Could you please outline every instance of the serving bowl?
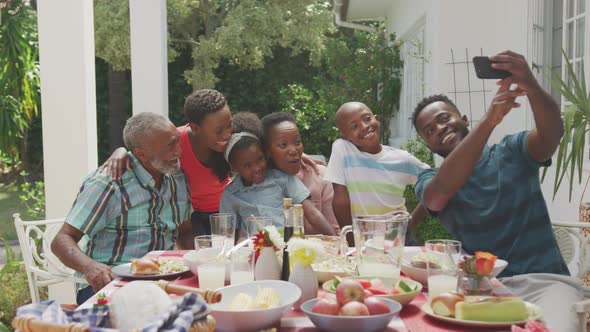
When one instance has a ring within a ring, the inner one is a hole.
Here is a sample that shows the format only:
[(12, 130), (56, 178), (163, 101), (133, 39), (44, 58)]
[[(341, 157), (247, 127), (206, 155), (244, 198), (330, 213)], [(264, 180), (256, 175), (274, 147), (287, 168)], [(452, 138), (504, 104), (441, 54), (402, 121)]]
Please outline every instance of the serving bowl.
[[(414, 290), (410, 292), (397, 294), (389, 294), (373, 295), (382, 298), (387, 298), (399, 302), (403, 306), (407, 305), (415, 298), (419, 295), (422, 290), (423, 286), (419, 282), (406, 278), (388, 278), (378, 277), (377, 279), (381, 280), (385, 287), (391, 290), (398, 280), (403, 280), (408, 286)], [(322, 284), (322, 287), (326, 292), (333, 293), (335, 292), (334, 281), (333, 279), (327, 281)], [(361, 280), (368, 280), (375, 279), (375, 277), (351, 277), (345, 279)]]
[(324, 331), (333, 332), (356, 332), (361, 331), (366, 332), (381, 331), (386, 328), (389, 323), (394, 317), (398, 315), (402, 308), (401, 304), (393, 300), (386, 298), (382, 298), (386, 302), (390, 309), (389, 313), (379, 315), (363, 316), (343, 316), (319, 314), (311, 312), (311, 308), (319, 299), (309, 299), (301, 305), (301, 309), (309, 318), (315, 326)]
[[(404, 254), (402, 261), (401, 268), (402, 273), (409, 278), (418, 282), (427, 287), (427, 279), (428, 277), (426, 268), (422, 268), (416, 267), (411, 264), (412, 259), (418, 252), (409, 252)], [(495, 277), (503, 271), (507, 267), (508, 263), (507, 261), (501, 259), (497, 259), (494, 264), (493, 270), (490, 276), (491, 278)]]
[(356, 265), (355, 261), (353, 257), (339, 256), (332, 256), (334, 257), (318, 262), (312, 263), (312, 267), (320, 284), (332, 279), (336, 276), (341, 277), (347, 277), (351, 276), (356, 275)]
[[(297, 285), (288, 282), (277, 280), (261, 280), (237, 285), (229, 286), (218, 289), (222, 296), (220, 303), (210, 304), (211, 314), (216, 320), (216, 331), (224, 332), (235, 331), (256, 331), (273, 326), (279, 322), (281, 318), (293, 305), (301, 297), (301, 291)], [(278, 293), (279, 299), (279, 304), (276, 308), (239, 311), (228, 310), (229, 306), (234, 298), (240, 293), (244, 293), (254, 298), (259, 289), (268, 287), (273, 288)]]

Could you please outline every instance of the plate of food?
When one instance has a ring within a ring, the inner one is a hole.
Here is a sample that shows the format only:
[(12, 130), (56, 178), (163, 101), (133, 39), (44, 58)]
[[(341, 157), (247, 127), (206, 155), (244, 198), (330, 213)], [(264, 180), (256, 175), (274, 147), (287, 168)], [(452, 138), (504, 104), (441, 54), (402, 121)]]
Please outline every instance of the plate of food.
[(113, 273), (120, 277), (134, 279), (142, 279), (146, 280), (177, 277), (190, 270), (185, 264), (182, 259), (145, 259), (135, 259), (128, 263), (116, 266), (112, 268)]
[(538, 320), (542, 318), (542, 309), (538, 306), (532, 303), (524, 301), (518, 297), (465, 297), (458, 293), (443, 293), (433, 298), (430, 303), (425, 303), (420, 309), (428, 316), (438, 320), (457, 325), (479, 327), (505, 327), (513, 325), (520, 325), (524, 324), (529, 320)]

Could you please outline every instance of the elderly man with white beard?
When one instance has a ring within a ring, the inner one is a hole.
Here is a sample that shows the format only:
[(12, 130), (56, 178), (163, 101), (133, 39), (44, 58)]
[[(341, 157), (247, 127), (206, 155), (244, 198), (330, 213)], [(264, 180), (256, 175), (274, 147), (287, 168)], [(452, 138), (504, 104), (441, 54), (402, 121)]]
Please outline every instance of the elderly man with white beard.
[[(140, 258), (151, 251), (173, 249), (175, 242), (179, 248), (191, 248), (192, 234), (189, 217), (190, 209), (189, 195), (184, 175), (179, 166), (180, 146), (178, 133), (172, 122), (162, 115), (146, 112), (135, 115), (128, 120), (123, 131), (124, 140), (131, 160), (131, 171), (125, 173), (120, 180), (114, 180), (100, 168), (91, 173), (84, 181), (64, 224), (54, 239), (51, 246), (53, 252), (63, 263), (85, 277), (90, 285), (78, 285), (77, 302), (81, 304), (111, 281), (114, 277), (111, 267), (129, 262), (130, 259)], [(89, 240), (84, 252), (77, 244), (86, 235)]]

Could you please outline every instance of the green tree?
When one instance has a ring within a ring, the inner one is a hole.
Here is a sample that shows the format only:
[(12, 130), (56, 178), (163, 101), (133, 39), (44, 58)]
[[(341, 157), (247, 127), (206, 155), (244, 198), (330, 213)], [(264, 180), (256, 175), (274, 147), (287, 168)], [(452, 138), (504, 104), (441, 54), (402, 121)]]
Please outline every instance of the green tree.
[[(182, 76), (194, 89), (215, 87), (224, 71), (220, 66), (238, 71), (254, 71), (262, 68), (273, 59), (277, 50), (292, 57), (307, 55), (307, 61), (318, 65), (327, 35), (335, 30), (329, 1), (311, 0), (176, 0), (167, 2), (168, 22), (168, 60), (172, 62), (178, 59), (178, 64), (184, 65)], [(127, 90), (130, 65), (129, 10), (128, 1), (94, 1), (96, 55), (109, 64), (108, 88), (109, 92), (109, 106), (110, 142), (120, 142), (120, 129), (130, 109), (129, 96), (123, 96), (121, 92)], [(169, 67), (169, 85), (178, 88), (177, 68)], [(178, 101), (169, 98), (170, 118), (178, 118)], [(186, 64), (185, 53), (190, 54), (190, 62)], [(177, 98), (175, 91), (171, 91), (171, 97)]]
[(332, 38), (327, 42), (324, 63), (324, 75), (318, 78), (318, 82), (330, 82), (326, 84), (321, 84), (317, 91), (329, 107), (335, 110), (344, 102), (355, 100), (365, 103), (375, 114), (379, 115), (382, 131), (382, 141), (387, 144), (389, 137), (389, 121), (398, 110), (401, 87), (401, 78), (403, 63), (400, 57), (400, 50), (394, 34), (388, 34), (381, 26), (378, 33), (371, 33), (355, 30), (342, 30), (339, 38)]
[(27, 1), (15, 0), (13, 1), (0, 3), (0, 54), (0, 133), (0, 150), (7, 154), (23, 161), (23, 167), (27, 167), (27, 151), (26, 138), (29, 125), (38, 114), (39, 96), (38, 55), (37, 51), (38, 45), (36, 15), (35, 10), (29, 5)]

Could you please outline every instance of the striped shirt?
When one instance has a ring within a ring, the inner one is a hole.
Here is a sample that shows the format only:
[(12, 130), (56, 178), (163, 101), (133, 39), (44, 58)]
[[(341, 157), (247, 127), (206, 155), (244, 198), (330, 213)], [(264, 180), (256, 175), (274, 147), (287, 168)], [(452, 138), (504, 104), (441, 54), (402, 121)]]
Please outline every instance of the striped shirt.
[(120, 181), (113, 180), (103, 172), (95, 171), (85, 179), (71, 210), (66, 219), (67, 223), (83, 232), (89, 239), (85, 252), (90, 257), (98, 262), (113, 266), (126, 263), (131, 259), (140, 258), (150, 251), (171, 249), (177, 237), (177, 229), (180, 223), (188, 219), (190, 208), (189, 196), (184, 175), (180, 172), (174, 175), (164, 175), (160, 190), (154, 187), (155, 181), (134, 156), (129, 152), (132, 170), (124, 173)]
[(350, 142), (343, 139), (337, 139), (333, 144), (328, 166), (324, 179), (330, 182), (346, 186), (349, 196), (352, 216), (365, 215), (382, 215), (397, 210), (405, 210), (405, 202), (403, 195), (406, 185), (412, 184), (416, 182), (418, 174), (430, 166), (422, 162), (406, 151), (383, 145), (381, 152), (374, 154), (363, 152)]
[[(569, 274), (567, 267), (559, 252), (552, 230), (547, 207), (540, 188), (539, 169), (542, 165), (531, 159), (526, 146), (528, 131), (504, 137), (501, 142), (490, 147), (486, 146), (469, 179), (448, 203), (444, 209), (435, 214), (455, 238), (462, 242), (463, 249), (472, 254), (476, 251), (488, 251), (509, 262), (508, 266), (499, 276), (504, 277), (528, 273), (544, 273)], [(423, 202), (425, 189), (438, 170), (430, 169), (420, 174), (415, 190), (419, 200)]]

